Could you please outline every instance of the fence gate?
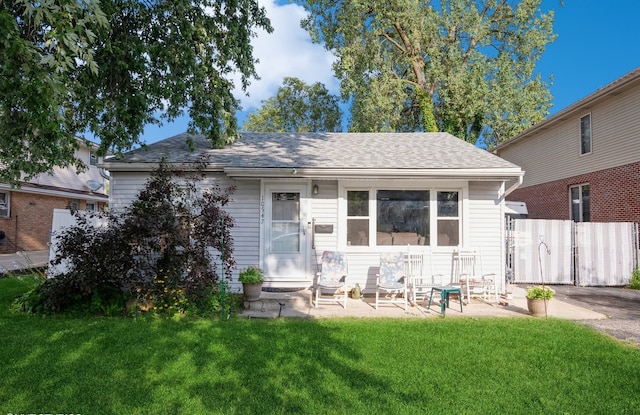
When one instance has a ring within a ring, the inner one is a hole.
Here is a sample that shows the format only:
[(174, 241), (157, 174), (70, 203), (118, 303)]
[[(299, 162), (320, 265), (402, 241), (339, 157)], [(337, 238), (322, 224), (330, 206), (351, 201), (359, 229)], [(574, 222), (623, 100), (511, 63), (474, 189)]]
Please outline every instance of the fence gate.
[(623, 222), (609, 223), (602, 223), (584, 222), (575, 224), (576, 244), (576, 284), (582, 286), (615, 286), (628, 284), (632, 273), (637, 263), (638, 242), (638, 225), (634, 223)]
[(638, 262), (638, 224), (622, 222), (602, 223), (587, 222), (577, 223), (572, 221), (528, 219), (507, 220), (507, 280), (515, 283), (574, 284), (584, 286), (618, 286), (628, 284), (632, 273)]
[(506, 234), (512, 234), (512, 269), (513, 273), (512, 282), (517, 283), (573, 284), (572, 269), (572, 221), (553, 220), (517, 219), (512, 222), (513, 229)]

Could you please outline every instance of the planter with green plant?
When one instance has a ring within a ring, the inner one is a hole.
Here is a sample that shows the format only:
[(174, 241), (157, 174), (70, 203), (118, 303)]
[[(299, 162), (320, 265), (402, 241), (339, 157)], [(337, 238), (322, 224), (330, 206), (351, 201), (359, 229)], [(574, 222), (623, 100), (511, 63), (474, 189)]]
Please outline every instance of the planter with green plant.
[(527, 304), (529, 312), (534, 316), (548, 316), (548, 311), (549, 301), (554, 297), (555, 291), (551, 287), (542, 285), (530, 287), (526, 289)]
[(239, 275), (239, 280), (243, 285), (243, 292), (245, 301), (258, 301), (260, 297), (264, 280), (264, 274), (263, 270), (256, 266), (249, 266), (241, 271)]

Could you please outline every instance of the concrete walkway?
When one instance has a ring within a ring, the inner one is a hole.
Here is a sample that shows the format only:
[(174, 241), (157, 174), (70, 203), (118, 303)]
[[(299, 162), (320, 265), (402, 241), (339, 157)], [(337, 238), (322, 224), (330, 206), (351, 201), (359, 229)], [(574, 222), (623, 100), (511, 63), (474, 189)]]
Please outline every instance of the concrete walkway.
[(49, 250), (43, 250), (39, 251), (27, 251), (9, 254), (0, 254), (0, 274), (6, 271), (10, 272), (19, 272), (31, 268), (37, 268), (47, 266), (49, 259)]

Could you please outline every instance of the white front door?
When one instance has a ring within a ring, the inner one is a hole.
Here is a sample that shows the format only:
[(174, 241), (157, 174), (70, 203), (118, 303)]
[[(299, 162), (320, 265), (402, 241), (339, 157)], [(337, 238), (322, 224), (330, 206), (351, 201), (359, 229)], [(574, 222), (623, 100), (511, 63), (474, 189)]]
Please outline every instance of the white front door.
[(307, 229), (307, 184), (292, 183), (294, 184), (265, 184), (264, 201), (265, 210), (263, 220), (263, 261), (267, 285), (276, 286), (292, 286), (310, 281), (310, 274), (308, 270), (308, 256), (310, 240), (310, 229)]

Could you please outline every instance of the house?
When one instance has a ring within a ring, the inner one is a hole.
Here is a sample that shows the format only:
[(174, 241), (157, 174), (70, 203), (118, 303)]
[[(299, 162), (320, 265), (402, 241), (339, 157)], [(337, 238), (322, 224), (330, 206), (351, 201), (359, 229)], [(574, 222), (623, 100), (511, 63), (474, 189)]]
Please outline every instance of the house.
[(29, 181), (21, 183), (19, 189), (0, 182), (0, 254), (21, 251), (47, 250), (50, 239), (54, 209), (69, 209), (96, 210), (104, 208), (108, 202), (107, 186), (108, 176), (98, 165), (102, 160), (85, 141), (79, 139), (81, 145), (74, 155), (87, 165), (87, 170), (79, 173), (73, 167), (65, 168), (54, 168), (52, 174), (42, 174)]
[(522, 167), (526, 174), (522, 186), (510, 194), (508, 198), (526, 203), (529, 218), (603, 222), (640, 222), (640, 199), (638, 191), (640, 184), (640, 67), (625, 75), (500, 145), (494, 150), (495, 154)]
[(444, 274), (447, 279), (452, 275), (452, 254), (458, 246), (481, 247), (482, 272), (504, 276), (504, 197), (521, 183), (523, 172), (520, 167), (446, 133), (245, 133), (233, 144), (221, 149), (211, 149), (208, 141), (201, 136), (191, 136), (195, 150), (188, 149), (186, 134), (177, 135), (125, 154), (123, 158), (107, 160), (103, 165), (111, 174), (110, 208), (117, 209), (125, 207), (134, 199), (162, 158), (171, 164), (192, 163), (203, 151), (210, 156), (206, 178), (199, 183), (200, 190), (213, 184), (237, 186), (227, 210), (236, 219), (233, 231), (235, 255), (238, 270), (249, 265), (258, 265), (265, 270), (267, 286), (274, 288), (306, 287), (311, 286), (320, 257), (325, 250), (341, 250), (347, 255), (350, 285), (357, 283), (366, 290), (374, 287), (381, 251), (409, 251), (425, 254), (424, 275)]

